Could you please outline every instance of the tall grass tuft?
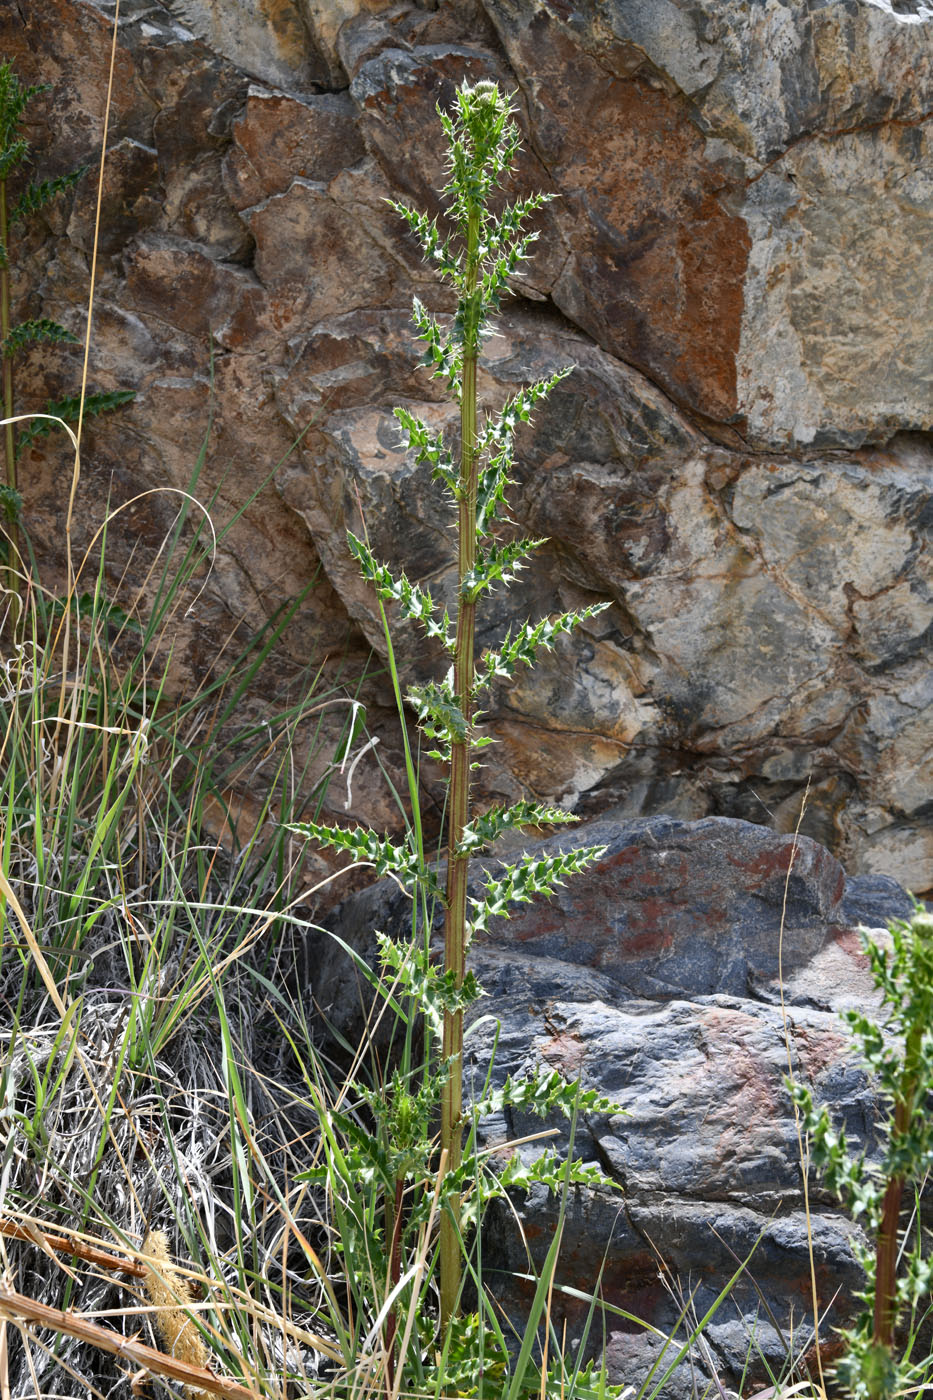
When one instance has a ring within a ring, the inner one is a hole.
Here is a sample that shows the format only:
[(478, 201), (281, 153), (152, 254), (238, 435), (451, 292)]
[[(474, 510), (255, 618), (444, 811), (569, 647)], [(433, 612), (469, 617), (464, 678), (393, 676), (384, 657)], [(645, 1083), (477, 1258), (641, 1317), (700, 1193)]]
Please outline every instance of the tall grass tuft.
[[(0, 700), (0, 1354), (13, 1394), (46, 1389), (77, 1396), (114, 1383), (104, 1352), (132, 1346), (142, 1318), (153, 1354), (165, 1352), (164, 1307), (138, 1290), (149, 1242), (161, 1236), (202, 1280), (203, 1300), (178, 1335), (192, 1342), (171, 1366), (211, 1357), (216, 1384), (273, 1376), (317, 1366), (331, 1344), (301, 1328), (315, 1310), (291, 1275), (286, 1220), (305, 1238), (318, 1219), (306, 1187), (290, 1188), (290, 1176), (307, 1163), (314, 1118), (281, 1026), (311, 1054), (311, 1038), (292, 968), (309, 920), (303, 847), (280, 823), (320, 814), (331, 777), (355, 730), (359, 708), (353, 691), (311, 669), (292, 682), (293, 699), (250, 720), (248, 698), (302, 599), (293, 599), (239, 647), (235, 628), (209, 674), (178, 692), (165, 681), (186, 613), (201, 593), (217, 547), (249, 502), (218, 531), (194, 495), (207, 449), (207, 437), (166, 539), (132, 586), (125, 575), (112, 582), (107, 549), (121, 509), (111, 510), (61, 594), (44, 588), (36, 561), (4, 601)], [(238, 837), (234, 795), (254, 788), (261, 773), (263, 792), (250, 831)], [(194, 1377), (191, 1394), (211, 1387)]]

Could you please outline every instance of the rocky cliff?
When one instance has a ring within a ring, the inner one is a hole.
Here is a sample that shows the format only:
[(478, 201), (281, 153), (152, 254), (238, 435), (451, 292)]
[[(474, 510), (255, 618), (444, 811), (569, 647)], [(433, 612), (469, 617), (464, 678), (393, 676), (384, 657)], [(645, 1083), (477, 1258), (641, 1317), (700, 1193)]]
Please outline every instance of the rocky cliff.
[[(92, 370), (97, 386), (136, 388), (136, 404), (88, 431), (79, 519), (89, 535), (106, 499), (188, 484), (211, 413), (214, 422), (198, 490), (224, 519), (262, 488), (224, 543), (177, 654), (194, 671), (232, 622), (252, 630), (321, 571), (278, 652), (283, 685), (305, 660), (348, 653), (351, 672), (380, 640), (371, 598), (358, 581), (343, 539), (362, 507), (376, 551), (450, 593), (451, 538), (430, 479), (400, 454), (391, 409), (400, 401), (441, 422), (447, 414), (408, 337), (412, 294), (441, 312), (445, 302), (385, 198), (436, 208), (441, 161), (434, 110), (462, 79), (494, 78), (514, 92), (527, 143), (515, 183), (559, 195), (541, 218), (540, 248), (491, 341), (481, 391), (488, 401), (569, 360), (577, 365), (524, 440), (514, 510), (524, 529), (550, 539), (527, 578), (485, 618), (484, 641), (517, 617), (604, 597), (614, 604), (535, 675), (498, 694), (490, 721), (499, 742), (481, 778), (486, 795), (555, 798), (590, 816), (733, 816), (788, 829), (811, 782), (804, 827), (856, 871), (888, 873), (919, 892), (932, 880), (931, 464), (933, 12), (917, 0), (829, 0), (818, 5), (701, 0), (123, 0), (108, 139)], [(40, 175), (97, 159), (106, 99), (113, 0), (18, 0), (0, 11), (0, 47), (27, 80), (49, 82), (30, 132)], [(29, 231), (16, 266), (18, 310), (82, 329), (93, 240), (94, 180)], [(61, 534), (64, 453), (53, 447), (24, 461), (26, 520), (40, 553), (54, 564)], [(143, 570), (130, 546), (156, 547), (166, 506), (149, 496), (114, 524), (113, 569)], [(75, 366), (65, 350), (33, 351), (20, 380), (23, 406), (74, 388)], [(393, 820), (377, 765), (357, 770), (352, 808), (366, 822)], [(378, 679), (366, 694), (392, 763), (391, 721)], [(400, 637), (409, 672), (431, 661)]]

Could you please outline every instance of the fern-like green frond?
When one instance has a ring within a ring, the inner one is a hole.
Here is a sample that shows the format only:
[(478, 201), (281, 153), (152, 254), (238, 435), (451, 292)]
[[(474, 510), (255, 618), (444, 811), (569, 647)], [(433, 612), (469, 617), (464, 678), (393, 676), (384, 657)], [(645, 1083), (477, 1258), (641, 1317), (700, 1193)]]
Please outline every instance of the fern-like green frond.
[[(109, 412), (135, 399), (136, 393), (130, 390), (119, 390), (86, 395), (84, 403), (84, 417), (87, 418)], [(68, 422), (76, 422), (79, 416), (80, 396), (71, 396), (65, 399), (48, 402), (43, 412)], [(22, 430), (17, 443), (17, 454), (37, 439), (48, 435), (56, 425), (46, 420), (37, 420)]]
[(46, 318), (22, 321), (10, 329), (10, 333), (2, 344), (2, 351), (5, 356), (12, 356), (28, 344), (41, 342), (78, 343), (78, 339), (74, 334), (58, 323)]

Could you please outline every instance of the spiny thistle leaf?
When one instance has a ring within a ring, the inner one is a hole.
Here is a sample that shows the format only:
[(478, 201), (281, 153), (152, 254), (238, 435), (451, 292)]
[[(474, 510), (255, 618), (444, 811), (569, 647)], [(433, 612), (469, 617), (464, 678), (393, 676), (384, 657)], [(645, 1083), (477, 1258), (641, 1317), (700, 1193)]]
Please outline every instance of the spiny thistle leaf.
[(616, 1192), (619, 1184), (605, 1175), (595, 1163), (586, 1164), (575, 1158), (568, 1163), (551, 1150), (547, 1150), (530, 1162), (523, 1162), (517, 1153), (513, 1153), (506, 1163), (497, 1173), (497, 1183), (503, 1190), (518, 1189), (527, 1191), (537, 1184), (543, 1184), (556, 1193), (560, 1192), (565, 1182), (589, 1188), (603, 1187)]
[(519, 422), (531, 422), (534, 406), (548, 397), (555, 387), (573, 371), (574, 366), (570, 365), (559, 370), (547, 378), (539, 380), (518, 390), (505, 404), (492, 427), (510, 435), (514, 432)]
[(437, 221), (427, 215), (400, 202), (386, 198), (386, 202), (408, 225), (410, 230), (420, 242), (426, 259), (434, 264), (435, 270), (439, 276), (457, 282), (460, 276), (460, 264), (456, 254), (451, 251), (451, 239), (445, 239), (437, 228)]
[(462, 839), (457, 849), (464, 854), (477, 851), (495, 840), (506, 831), (532, 826), (537, 827), (561, 824), (576, 824), (580, 818), (560, 807), (551, 807), (526, 801), (521, 801), (507, 808), (493, 807), (480, 816), (474, 818), (463, 830)]
[(402, 407), (397, 407), (393, 412), (405, 431), (408, 450), (414, 452), (416, 462), (430, 464), (434, 478), (443, 481), (455, 496), (459, 497), (458, 473), (451, 456), (445, 445), (442, 433), (432, 433), (425, 422)]
[[(634, 1387), (623, 1382), (611, 1383), (607, 1376), (604, 1358), (597, 1369), (594, 1362), (590, 1361), (581, 1369), (575, 1369), (572, 1388), (573, 1400), (633, 1400), (635, 1393)], [(562, 1395), (566, 1388), (565, 1366), (564, 1359), (560, 1358), (552, 1362), (547, 1371), (543, 1385), (539, 1387), (546, 1396)]]
[(467, 971), (459, 988), (453, 970), (445, 970), (433, 964), (424, 948), (414, 948), (409, 944), (399, 944), (382, 934), (377, 934), (380, 956), (384, 966), (389, 969), (402, 989), (414, 997), (437, 1041), (442, 1039), (444, 1012), (463, 1011), (485, 995), (474, 974)]
[(356, 862), (373, 865), (377, 875), (393, 874), (404, 882), (423, 881), (434, 894), (440, 893), (436, 878), (430, 870), (421, 867), (417, 853), (405, 846), (400, 846), (370, 830), (323, 825), (312, 822), (286, 824), (286, 829), (307, 840), (315, 840), (321, 845), (349, 853)]
[(499, 1089), (493, 1090), (476, 1105), (475, 1113), (482, 1117), (501, 1112), (507, 1107), (519, 1109), (543, 1117), (557, 1111), (569, 1120), (575, 1112), (605, 1117), (626, 1114), (625, 1110), (613, 1100), (594, 1089), (583, 1089), (578, 1080), (567, 1080), (556, 1070), (548, 1070), (541, 1068), (534, 1076), (508, 1077)]
[(510, 628), (500, 649), (486, 651), (481, 660), (475, 689), (477, 693), (489, 685), (495, 678), (511, 678), (520, 664), (532, 665), (540, 648), (552, 650), (557, 636), (572, 632), (581, 622), (597, 614), (610, 606), (610, 602), (601, 602), (582, 609), (571, 611), (550, 619), (546, 618), (535, 624), (526, 622), (514, 637)]
[(439, 621), (436, 615), (436, 608), (429, 592), (410, 582), (404, 572), (396, 579), (386, 565), (376, 562), (367, 544), (348, 530), (347, 535), (349, 548), (359, 564), (363, 577), (374, 586), (383, 600), (398, 602), (403, 615), (421, 623), (428, 637), (438, 639), (451, 655), (456, 645), (449, 614), (446, 609)]
[[(84, 403), (84, 414), (85, 418), (111, 411), (135, 399), (136, 391), (120, 390), (86, 395)], [(61, 400), (48, 402), (43, 412), (68, 422), (76, 422), (79, 416), (80, 396), (72, 396)], [(18, 453), (35, 440), (48, 434), (57, 425), (46, 420), (37, 420), (21, 431), (17, 445)]]
[(556, 193), (536, 192), (530, 195), (506, 205), (499, 213), (495, 227), (488, 240), (487, 253), (494, 254), (513, 245), (529, 215), (556, 198)]
[[(431, 1383), (433, 1393), (470, 1400), (478, 1394), (505, 1396), (508, 1389), (508, 1354), (501, 1342), (490, 1330), (486, 1320), (474, 1312), (464, 1315), (455, 1315), (451, 1320), (445, 1340), (443, 1355), (443, 1373), (437, 1384)], [(559, 1394), (556, 1388), (548, 1394)]]
[(11, 525), (16, 525), (21, 517), (23, 501), (19, 492), (4, 483), (0, 483), (0, 515)]
[(11, 356), (28, 344), (39, 342), (79, 343), (76, 336), (58, 323), (46, 318), (22, 321), (12, 328), (2, 346), (4, 356)]
[(50, 88), (50, 84), (40, 84), (23, 87), (10, 61), (4, 61), (0, 66), (0, 155), (8, 150), (13, 139), (15, 131), (27, 106), (36, 96)]
[(455, 336), (451, 337), (444, 332), (435, 318), (428, 312), (416, 296), (413, 300), (412, 319), (417, 329), (418, 337), (428, 345), (420, 363), (425, 367), (432, 368), (432, 377), (440, 377), (445, 380), (448, 388), (459, 398), (459, 379), (462, 369), (462, 345)]
[(494, 917), (508, 917), (511, 906), (517, 903), (529, 903), (537, 895), (551, 896), (557, 886), (564, 884), (564, 877), (581, 872), (604, 853), (606, 846), (580, 848), (553, 856), (536, 857), (527, 855), (517, 863), (505, 865), (497, 877), (490, 877), (483, 883), (487, 893), (484, 899), (471, 898), (472, 917), (470, 921), (473, 933), (487, 931), (489, 920)]
[(494, 544), (479, 556), (475, 566), (463, 576), (463, 595), (474, 602), (484, 590), (488, 590), (497, 582), (508, 585), (515, 579), (524, 562), (534, 550), (546, 543), (545, 539), (521, 539), (501, 545)]
[(0, 152), (0, 180), (4, 179), (28, 157), (29, 147), (25, 139), (18, 138)]
[(87, 171), (88, 166), (82, 166), (70, 172), (52, 179), (32, 183), (23, 192), (11, 211), (10, 216), (11, 224), (19, 221), (47, 206), (60, 193), (76, 184)]
[(799, 1111), (803, 1130), (808, 1136), (811, 1162), (820, 1173), (827, 1188), (846, 1204), (853, 1217), (865, 1215), (873, 1228), (877, 1228), (884, 1185), (878, 1172), (865, 1161), (864, 1153), (854, 1158), (849, 1152), (845, 1129), (833, 1130), (826, 1107), (816, 1110), (809, 1089), (783, 1077), (792, 1099)]
[(505, 502), (505, 492), (509, 482), (509, 473), (513, 464), (513, 446), (514, 434), (519, 424), (531, 422), (534, 406), (545, 399), (559, 382), (571, 372), (573, 367), (569, 366), (520, 390), (506, 401), (498, 415), (487, 419), (478, 443), (478, 455), (486, 460), (484, 465), (480, 467), (477, 492), (477, 538), (488, 533), (498, 514), (498, 507)]
[(452, 679), (450, 673), (443, 682), (429, 682), (421, 686), (413, 687), (408, 691), (408, 698), (416, 711), (421, 728), (429, 740), (436, 742), (440, 746), (431, 756), (440, 755), (442, 761), (449, 761), (451, 742), (467, 743), (469, 729), (461, 707), (453, 690)]
[(480, 247), (480, 256), (483, 264), (482, 287), (482, 299), (484, 307), (494, 311), (499, 310), (501, 290), (517, 273), (521, 263), (529, 259), (532, 246), (539, 236), (537, 231), (521, 232), (521, 226), (528, 215), (553, 199), (554, 195), (541, 192), (508, 206), (502, 213), (486, 244)]

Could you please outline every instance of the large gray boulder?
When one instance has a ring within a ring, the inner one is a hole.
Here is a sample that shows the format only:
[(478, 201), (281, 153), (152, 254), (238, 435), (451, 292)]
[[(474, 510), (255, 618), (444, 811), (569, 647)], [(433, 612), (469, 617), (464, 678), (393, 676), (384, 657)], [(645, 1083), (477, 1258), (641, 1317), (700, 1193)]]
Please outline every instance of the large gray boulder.
[[(561, 1259), (559, 1282), (584, 1292), (599, 1283), (605, 1301), (668, 1332), (689, 1293), (701, 1318), (738, 1265), (756, 1247), (748, 1272), (707, 1328), (691, 1363), (735, 1383), (755, 1336), (763, 1355), (779, 1365), (791, 1332), (798, 1347), (811, 1324), (807, 1239), (796, 1123), (782, 1077), (789, 1071), (811, 1085), (857, 1143), (873, 1143), (874, 1103), (868, 1080), (849, 1047), (839, 1011), (878, 1004), (855, 928), (910, 914), (911, 900), (892, 880), (850, 877), (820, 845), (735, 820), (656, 818), (628, 823), (597, 822), (534, 847), (543, 854), (571, 844), (605, 845), (604, 855), (548, 901), (522, 907), (473, 944), (469, 959), (487, 993), (466, 1040), (465, 1086), (483, 1083), (496, 1045), (493, 1079), (550, 1066), (611, 1096), (627, 1111), (623, 1117), (586, 1118), (578, 1124), (575, 1151), (618, 1182), (619, 1192), (579, 1190), (570, 1202)], [(810, 1197), (823, 1337), (851, 1314), (860, 1278), (850, 1221), (814, 1183)], [(410, 906), (395, 884), (385, 880), (346, 900), (329, 918), (330, 931), (374, 962), (376, 929), (401, 938), (410, 924)], [(360, 1034), (362, 994), (348, 955), (323, 933), (310, 948), (309, 980), (316, 1003), (345, 1035)], [(505, 1306), (520, 1315), (529, 1265), (510, 1211), (493, 1214), (483, 1250)], [(615, 1380), (638, 1383), (659, 1355), (657, 1336), (610, 1314), (607, 1324), (609, 1361)], [(540, 1265), (554, 1232), (555, 1202), (541, 1190), (516, 1203), (526, 1242)], [(496, 1148), (536, 1130), (538, 1121), (510, 1112), (480, 1125), (481, 1145)], [(671, 1400), (691, 1393), (686, 1363), (664, 1389)], [(571, 1335), (582, 1325), (583, 1304), (558, 1299)]]

